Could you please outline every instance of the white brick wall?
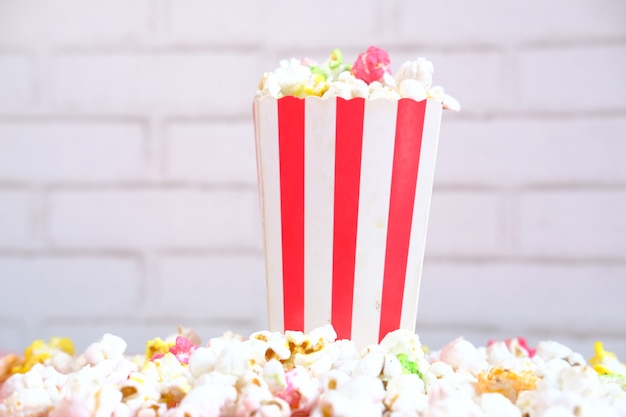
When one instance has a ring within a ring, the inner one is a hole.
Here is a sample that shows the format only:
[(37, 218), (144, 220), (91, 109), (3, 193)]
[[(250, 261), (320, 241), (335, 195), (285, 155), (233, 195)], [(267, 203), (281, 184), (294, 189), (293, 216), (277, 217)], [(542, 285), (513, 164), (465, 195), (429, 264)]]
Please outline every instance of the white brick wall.
[(626, 358), (625, 294), (626, 272), (626, 93), (626, 3), (620, 0), (563, 0), (543, 2), (449, 0), (445, 2), (322, 0), (314, 4), (282, 0), (266, 3), (249, 0), (210, 2), (199, 0), (0, 0), (0, 297), (0, 348), (22, 350), (33, 338), (67, 334), (82, 348), (108, 331), (128, 339), (132, 351), (141, 351), (146, 338), (169, 335), (180, 324), (198, 329), (207, 338), (229, 329), (245, 333), (267, 327), (262, 250), (251, 115), (252, 97), (261, 74), (288, 56), (310, 56), (323, 60), (330, 49), (339, 46), (350, 59), (372, 43), (388, 49), (395, 67), (405, 60), (425, 55), (435, 63), (435, 80), (463, 102), (461, 114), (444, 113), (417, 329), (426, 343), (434, 348), (462, 334), (479, 345), (494, 337), (526, 336), (532, 341), (557, 338), (589, 356), (595, 337)]

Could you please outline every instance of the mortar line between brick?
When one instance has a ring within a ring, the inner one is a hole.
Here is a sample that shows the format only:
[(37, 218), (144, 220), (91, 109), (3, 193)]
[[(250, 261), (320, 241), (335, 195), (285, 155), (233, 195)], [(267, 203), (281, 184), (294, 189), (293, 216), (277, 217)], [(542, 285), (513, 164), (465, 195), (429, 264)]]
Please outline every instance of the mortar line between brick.
[(32, 124), (39, 124), (43, 125), (61, 123), (71, 123), (85, 125), (94, 124), (94, 125), (114, 123), (121, 124), (130, 124), (145, 123), (148, 117), (144, 115), (135, 116), (131, 115), (93, 114), (85, 114), (53, 113), (37, 112), (30, 114), (0, 114), (0, 123), (13, 124), (21, 124), (25, 123)]
[(516, 43), (516, 46), (523, 50), (531, 49), (535, 50), (540, 49), (565, 49), (574, 49), (592, 47), (626, 47), (626, 37), (621, 36), (589, 38), (579, 37), (574, 36), (567, 39), (550, 39), (548, 38), (540, 40), (520, 42)]
[(209, 192), (257, 192), (258, 188), (256, 183), (211, 183), (189, 182), (152, 182), (139, 181), (135, 182), (82, 182), (78, 183), (64, 182), (46, 184), (46, 188), (52, 192), (74, 191), (91, 192), (114, 191), (163, 191), (167, 192), (182, 191)]
[(97, 249), (80, 248), (80, 249), (48, 247), (44, 249), (22, 249), (0, 248), (0, 258), (25, 258), (29, 259), (46, 258), (114, 258), (133, 260), (139, 260), (141, 256), (141, 252), (137, 250), (111, 249)]
[(586, 267), (626, 267), (626, 257), (613, 256), (597, 257), (592, 257), (576, 254), (559, 256), (515, 255), (478, 255), (456, 256), (429, 254), (425, 256), (424, 265), (442, 266), (447, 266), (451, 265), (460, 267), (475, 266), (500, 266), (504, 265), (513, 266), (533, 266)]
[(141, 44), (121, 44), (57, 45), (52, 50), (56, 56), (76, 56), (80, 55), (84, 56), (97, 55), (176, 55), (195, 54), (218, 53), (247, 54), (259, 52), (259, 43), (253, 43), (227, 44), (219, 43), (197, 42), (181, 41), (173, 39), (146, 40)]

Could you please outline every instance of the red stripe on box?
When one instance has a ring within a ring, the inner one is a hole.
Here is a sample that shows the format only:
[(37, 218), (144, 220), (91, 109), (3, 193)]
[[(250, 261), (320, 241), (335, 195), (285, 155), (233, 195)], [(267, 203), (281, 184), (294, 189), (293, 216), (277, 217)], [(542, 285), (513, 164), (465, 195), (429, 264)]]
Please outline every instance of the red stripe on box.
[(284, 330), (304, 330), (304, 151), (305, 129), (305, 100), (292, 97), (285, 97), (278, 100), (278, 121), (280, 176), (280, 194), (282, 233), (282, 246), (284, 317)]
[(357, 228), (361, 163), (364, 112), (365, 101), (362, 97), (349, 100), (337, 98), (336, 103), (335, 185), (334, 192), (333, 260), (332, 303), (332, 322), (339, 339), (347, 339), (351, 338)]
[(393, 161), (388, 228), (386, 245), (383, 288), (381, 307), (381, 318), (379, 330), (379, 340), (388, 333), (399, 328), (400, 323), (412, 219), (414, 205), (426, 104), (426, 100), (418, 102), (410, 99), (401, 99), (398, 103), (395, 143)]

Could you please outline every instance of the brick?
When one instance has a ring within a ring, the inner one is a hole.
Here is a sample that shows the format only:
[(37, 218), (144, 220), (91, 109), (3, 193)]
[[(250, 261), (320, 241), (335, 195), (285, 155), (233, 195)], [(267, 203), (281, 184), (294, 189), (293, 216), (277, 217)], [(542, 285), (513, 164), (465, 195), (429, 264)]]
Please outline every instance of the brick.
[(39, 45), (43, 43), (88, 44), (95, 42), (120, 42), (137, 41), (148, 33), (151, 4), (150, 0), (140, 0), (129, 2), (122, 0), (113, 0), (105, 2), (94, 0), (83, 1), (79, 0), (4, 0), (0, 6), (0, 45)]
[(223, 2), (208, 2), (201, 0), (176, 0), (170, 2), (167, 17), (169, 19), (168, 34), (171, 38), (178, 41), (197, 42), (216, 44), (258, 44), (263, 20), (263, 9), (267, 9), (261, 3), (242, 0)]
[(156, 315), (175, 313), (178, 317), (210, 319), (250, 320), (257, 317), (264, 317), (267, 313), (264, 259), (260, 253), (256, 256), (233, 255), (229, 256), (167, 256), (160, 261), (159, 276), (160, 312), (155, 312)]
[(460, 192), (435, 190), (432, 199), (426, 244), (426, 256), (482, 256), (503, 254), (506, 250), (505, 241), (503, 235), (503, 206), (499, 196), (485, 192)]
[(26, 108), (31, 101), (32, 93), (32, 69), (26, 57), (14, 54), (7, 54), (5, 55), (0, 55), (0, 112), (9, 112), (22, 110)]
[(136, 309), (139, 292), (139, 271), (137, 262), (129, 259), (119, 259), (88, 257), (43, 257), (23, 258), (0, 257), (0, 286), (14, 296), (6, 296), (0, 306), (0, 316), (37, 318), (68, 317), (125, 317)]
[(626, 45), (614, 44), (571, 47), (565, 48), (549, 47), (523, 50), (520, 55), (519, 75), (520, 79), (519, 90), (523, 106), (534, 111), (589, 110), (599, 111), (606, 110), (626, 110), (626, 95), (619, 93), (626, 90), (626, 82), (623, 76), (626, 71)]
[(626, 6), (620, 0), (578, 1), (559, 0), (546, 3), (523, 3), (508, 0), (495, 3), (488, 0), (480, 0), (469, 3), (462, 0), (423, 3), (409, 0), (401, 0), (396, 15), (396, 19), (393, 26), (395, 39), (405, 43), (444, 44), (513, 44), (528, 42), (553, 42), (584, 39), (603, 39), (622, 38), (626, 32), (622, 18), (626, 12)]
[(349, 47), (366, 48), (371, 44), (376, 44), (385, 35), (386, 29), (379, 22), (382, 8), (376, 0), (367, 0), (356, 3), (350, 2), (337, 2), (330, 0), (319, 0), (314, 5), (284, 0), (272, 2), (272, 7), (263, 7), (259, 18), (262, 22), (260, 35), (264, 43), (276, 48), (292, 50), (296, 52), (312, 47), (322, 51), (331, 50), (338, 47), (344, 49)]
[(113, 190), (57, 191), (50, 196), (49, 232), (52, 245), (59, 247), (80, 248), (84, 247), (99, 248), (260, 248), (262, 244), (258, 195), (256, 189), (233, 191), (174, 189), (137, 189)]
[(257, 178), (253, 120), (246, 123), (230, 123), (224, 122), (202, 123), (174, 123), (167, 129), (168, 151), (166, 156), (167, 179), (219, 183), (242, 183), (256, 186)]
[(623, 318), (626, 314), (626, 306), (621, 299), (626, 287), (626, 265), (591, 265), (495, 263), (467, 263), (447, 264), (427, 262), (421, 284), (418, 331), (422, 326), (451, 328), (454, 333), (461, 335), (459, 329), (478, 330), (496, 334), (491, 336), (525, 336), (529, 331), (546, 338), (550, 334), (613, 334), (624, 339), (626, 335), (623, 324)]
[(35, 121), (30, 123), (18, 123), (0, 124), (0, 180), (42, 183), (64, 182), (125, 181), (136, 180), (142, 176), (144, 134), (140, 125), (128, 123), (39, 123)]
[[(388, 51), (391, 61), (392, 70), (394, 74), (405, 61), (412, 61), (420, 57), (424, 57), (432, 62), (434, 67), (433, 84), (443, 86), (446, 92), (460, 101), (462, 108), (462, 115), (496, 109), (500, 111), (508, 105), (510, 101), (504, 88), (508, 72), (507, 58), (502, 52), (490, 50), (456, 51), (447, 51), (435, 48), (413, 47), (409, 48), (395, 47), (389, 47)], [(457, 117), (456, 113), (446, 112), (443, 118), (444, 123)]]
[(622, 118), (528, 119), (463, 120), (444, 113), (435, 180), (437, 185), (496, 186), (558, 185), (567, 187), (573, 184), (604, 185), (626, 184), (626, 167), (623, 163), (621, 156), (626, 154), (626, 144), (622, 132), (626, 131), (626, 118)]
[(33, 233), (31, 196), (26, 191), (7, 189), (0, 189), (0, 248), (21, 248), (29, 246)]
[(116, 114), (165, 112), (170, 114), (197, 115), (244, 115), (251, 117), (253, 97), (263, 70), (258, 67), (255, 53), (217, 51), (213, 52), (191, 52), (185, 52), (98, 54), (72, 54), (58, 55), (54, 63), (53, 78), (53, 106), (63, 110), (91, 112), (106, 112)]
[(525, 254), (536, 256), (545, 256), (575, 258), (615, 258), (623, 260), (626, 253), (626, 193), (622, 190), (599, 190), (546, 191), (528, 192), (520, 196), (519, 217), (520, 250)]

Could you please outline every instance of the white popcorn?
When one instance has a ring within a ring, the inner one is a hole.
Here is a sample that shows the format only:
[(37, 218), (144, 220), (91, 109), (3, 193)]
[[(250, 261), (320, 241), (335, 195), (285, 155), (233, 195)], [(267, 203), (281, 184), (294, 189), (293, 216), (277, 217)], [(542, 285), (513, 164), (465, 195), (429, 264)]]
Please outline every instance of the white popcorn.
[(434, 67), (432, 63), (423, 57), (421, 57), (413, 61), (408, 61), (401, 65), (396, 74), (395, 79), (397, 85), (401, 85), (406, 80), (413, 80), (418, 81), (426, 90), (432, 85), (432, 78), (434, 71)]
[(489, 362), (494, 365), (500, 367), (506, 368), (510, 365), (507, 365), (516, 359), (504, 342), (498, 341), (489, 345), (486, 350), (486, 355)]
[(468, 391), (462, 391), (437, 389), (429, 392), (428, 397), (429, 402), (427, 407), (421, 415), (421, 417), (446, 417), (450, 416), (461, 417), (485, 417), (485, 414)]
[(425, 87), (420, 81), (411, 79), (405, 79), (400, 85), (398, 91), (400, 96), (404, 98), (410, 98), (417, 101), (421, 101), (428, 98), (428, 93)]
[(280, 399), (274, 399), (269, 401), (263, 402), (258, 410), (254, 412), (255, 413), (250, 416), (255, 417), (289, 417), (292, 415), (290, 407), (286, 402)]
[(483, 393), (480, 397), (480, 405), (488, 417), (521, 417), (521, 412), (508, 398), (498, 393)]
[(356, 367), (354, 370), (354, 375), (368, 375), (376, 377), (380, 375), (383, 369), (385, 361), (385, 353), (381, 351), (373, 351), (368, 353), (358, 362)]
[(315, 408), (311, 414), (311, 417), (325, 417), (329, 416), (356, 417), (381, 416), (384, 409), (383, 401), (385, 394), (384, 386), (379, 378), (363, 374), (342, 381), (333, 389), (325, 391), (319, 398), (319, 406)]
[(271, 391), (275, 393), (276, 392), (282, 390), (286, 387), (286, 380), (285, 371), (283, 366), (277, 359), (272, 359), (266, 363), (263, 368), (262, 375), (265, 382), (268, 386)]
[(105, 334), (100, 341), (92, 344), (85, 350), (84, 355), (87, 362), (93, 365), (105, 359), (117, 359), (122, 358), (127, 347), (127, 343), (120, 337), (110, 334)]
[(404, 329), (399, 329), (389, 333), (380, 341), (380, 349), (387, 353), (395, 355), (403, 353), (407, 355), (410, 360), (417, 362), (424, 358), (424, 352), (418, 335), (411, 331)]
[(191, 353), (189, 360), (189, 369), (194, 378), (198, 378), (202, 375), (209, 372), (213, 370), (214, 367), (217, 360), (217, 357), (214, 351), (208, 348), (203, 347), (199, 347)]
[(249, 360), (250, 354), (250, 345), (244, 341), (240, 343), (233, 343), (224, 347), (220, 352), (214, 368), (217, 371), (224, 374), (230, 374), (243, 377), (253, 368)]
[(410, 413), (421, 412), (426, 409), (428, 402), (428, 396), (424, 393), (425, 389), (423, 381), (416, 374), (405, 374), (392, 378), (387, 384), (384, 402), (387, 408), (393, 412), (400, 413)]
[(177, 409), (178, 414), (171, 414), (185, 416), (185, 411), (190, 417), (220, 416), (220, 410), (226, 405), (234, 403), (237, 397), (237, 390), (232, 386), (228, 385), (222, 386), (218, 386), (211, 384), (204, 384), (193, 388), (184, 398)]
[(368, 98), (371, 100), (380, 99), (380, 98), (384, 99), (388, 99), (397, 100), (401, 98), (401, 96), (396, 89), (382, 84), (382, 83), (376, 81), (369, 84), (369, 94)]
[(328, 90), (323, 94), (322, 98), (337, 97), (348, 99), (359, 97), (366, 98), (369, 96), (369, 86), (362, 80), (358, 79), (348, 72), (344, 72), (339, 75), (338, 80), (330, 82)]
[(384, 364), (382, 372), (382, 376), (383, 380), (388, 380), (395, 377), (402, 375), (403, 369), (402, 365), (396, 356), (391, 354), (386, 354), (385, 357)]
[(281, 95), (293, 95), (297, 96), (301, 94), (300, 90), (302, 86), (308, 83), (309, 78), (311, 75), (311, 71), (309, 67), (304, 65), (297, 59), (293, 59), (289, 60), (284, 60), (280, 61), (280, 65), (274, 72), (274, 76), (276, 81), (280, 87)]
[(462, 338), (457, 338), (442, 349), (440, 353), (440, 359), (450, 365), (453, 369), (458, 370), (460, 369), (469, 371), (475, 375), (482, 370), (486, 369), (487, 365), (486, 359), (482, 358), (475, 346), (470, 342)]
[(442, 361), (437, 360), (437, 361), (431, 363), (427, 370), (424, 374), (424, 380), (428, 386), (436, 385), (438, 380), (445, 378), (451, 375), (454, 375), (454, 371), (450, 365)]
[(568, 357), (572, 352), (570, 348), (557, 342), (551, 341), (542, 341), (538, 343), (535, 355), (540, 357), (546, 361), (546, 362), (553, 358), (563, 359)]

